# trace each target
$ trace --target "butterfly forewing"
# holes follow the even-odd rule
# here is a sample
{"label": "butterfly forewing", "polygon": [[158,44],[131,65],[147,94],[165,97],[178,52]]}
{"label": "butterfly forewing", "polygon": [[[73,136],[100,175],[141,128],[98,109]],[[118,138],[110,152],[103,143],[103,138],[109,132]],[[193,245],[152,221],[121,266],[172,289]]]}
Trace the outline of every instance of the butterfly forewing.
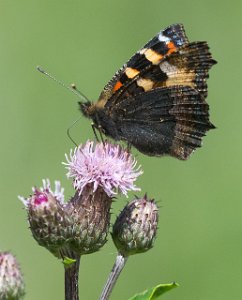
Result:
{"label": "butterfly forewing", "polygon": [[201,146],[202,138],[208,130],[215,127],[209,122],[209,107],[205,100],[207,93],[207,84],[208,72],[212,65],[216,63],[212,58],[207,42],[195,42],[189,43],[182,24],[174,24],[161,31],[140,50],[119,70],[105,87],[96,104],[90,106],[84,113],[92,119],[97,126],[107,135],[117,140],[124,140],[145,154],[158,156],[163,155],[170,155],[182,159],[187,159],[196,148]]}
{"label": "butterfly forewing", "polygon": [[[134,92],[137,93],[144,91],[142,84],[142,80],[138,81],[144,71],[149,72],[150,67],[156,65],[163,60],[172,53],[176,51],[181,46],[187,43],[188,41],[182,24],[174,24],[161,31],[152,39],[141,49],[119,70],[118,70],[114,76],[104,88],[98,100],[104,105],[106,104],[107,100],[111,98],[117,100],[126,97],[128,93]],[[159,69],[160,77],[164,76],[164,79],[166,79],[166,75]]]}

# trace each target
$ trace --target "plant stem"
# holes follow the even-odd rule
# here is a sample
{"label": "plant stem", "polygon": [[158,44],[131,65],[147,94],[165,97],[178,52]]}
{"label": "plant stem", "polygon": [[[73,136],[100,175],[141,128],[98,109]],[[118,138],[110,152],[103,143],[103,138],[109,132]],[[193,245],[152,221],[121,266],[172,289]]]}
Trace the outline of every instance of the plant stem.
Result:
{"label": "plant stem", "polygon": [[116,258],[116,260],[108,278],[106,283],[104,287],[101,295],[99,299],[100,300],[108,300],[113,289],[122,270],[123,269],[128,258],[119,253]]}
{"label": "plant stem", "polygon": [[74,259],[76,260],[76,261],[70,265],[65,265],[65,300],[79,300],[78,281],[79,269],[80,261],[80,257],[78,257]]}

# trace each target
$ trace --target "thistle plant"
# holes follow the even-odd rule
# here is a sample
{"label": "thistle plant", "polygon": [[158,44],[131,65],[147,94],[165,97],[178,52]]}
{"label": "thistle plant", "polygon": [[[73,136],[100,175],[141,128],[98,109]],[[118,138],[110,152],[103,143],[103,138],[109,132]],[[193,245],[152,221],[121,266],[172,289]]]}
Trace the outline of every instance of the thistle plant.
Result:
{"label": "thistle plant", "polygon": [[[44,179],[41,187],[32,187],[32,194],[28,197],[19,197],[26,209],[30,229],[34,238],[40,246],[44,247],[64,263],[65,275],[65,300],[79,300],[78,280],[80,260],[83,255],[93,253],[101,249],[107,241],[110,229],[111,205],[120,193],[128,197],[128,191],[136,192],[141,190],[136,185],[136,180],[143,172],[133,156],[119,145],[107,143],[95,143],[90,140],[70,151],[69,155],[65,155],[66,160],[63,164],[67,171],[67,178],[71,180],[74,191],[73,196],[66,202],[64,195],[64,189],[59,181],[55,181],[53,186],[48,179]],[[156,236],[158,221],[158,209],[155,200],[145,197],[138,197],[127,203],[113,225],[111,235],[118,252],[116,260],[99,299],[104,300],[108,299],[129,256],[145,252],[153,247]],[[175,285],[163,285],[156,289],[157,295],[176,286]],[[147,297],[151,294],[155,294],[153,289]]]}
{"label": "thistle plant", "polygon": [[[64,262],[65,270],[65,293],[66,299],[78,299],[78,279],[80,259],[82,255],[96,252],[106,243],[110,225],[110,211],[113,200],[120,194],[128,196],[128,191],[137,191],[141,190],[135,185],[136,179],[143,173],[135,158],[120,146],[107,143],[95,143],[90,141],[72,150],[63,163],[67,171],[67,177],[71,180],[75,191],[73,196],[66,202],[64,198],[64,190],[59,181],[55,181],[53,189],[48,179],[44,179],[42,187],[32,187],[32,194],[28,197],[19,197],[25,206],[32,235],[39,245],[45,247],[55,256]],[[133,253],[146,251],[152,246],[156,231],[157,215],[152,220],[152,234],[150,235],[150,224],[145,225],[146,213],[151,214],[148,207],[152,204],[155,208],[155,214],[157,214],[157,209],[153,202],[144,197],[143,199],[136,199],[126,206],[123,212],[117,220],[113,228],[113,236],[116,246],[121,236],[125,238],[125,234],[120,233],[126,226],[128,221],[131,230],[126,237],[130,234],[135,238],[139,236],[140,240],[136,250],[132,249]],[[141,226],[131,224],[134,220],[131,214],[139,214],[137,222],[143,221]],[[130,253],[122,251],[120,247],[119,252],[126,258]],[[151,222],[150,214],[146,221]],[[123,245],[129,241],[122,240]],[[132,230],[136,227],[136,232]]]}

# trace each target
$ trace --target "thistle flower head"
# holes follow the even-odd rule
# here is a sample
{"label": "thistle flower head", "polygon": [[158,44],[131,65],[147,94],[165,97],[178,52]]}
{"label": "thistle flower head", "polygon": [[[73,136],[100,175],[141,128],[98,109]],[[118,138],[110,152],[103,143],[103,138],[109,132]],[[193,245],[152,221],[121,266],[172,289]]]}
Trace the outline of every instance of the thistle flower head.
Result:
{"label": "thistle flower head", "polygon": [[137,198],[126,205],[120,214],[117,218],[113,226],[112,237],[115,245],[118,250],[122,255],[126,256],[147,251],[152,248],[155,240],[158,222],[158,209],[156,204],[154,200],[148,200],[146,194],[142,199]]}
{"label": "thistle flower head", "polygon": [[24,290],[24,286],[23,277],[19,266],[16,260],[16,259],[11,253],[7,252],[0,252],[0,299],[5,300],[11,299],[13,300],[17,300],[22,298],[25,293]]}
{"label": "thistle flower head", "polygon": [[131,190],[135,191],[139,190],[134,183],[138,176],[142,174],[140,167],[137,167],[137,161],[133,158],[131,154],[121,148],[121,146],[107,143],[100,143],[94,144],[94,142],[88,141],[87,143],[78,147],[71,151],[69,157],[66,155],[67,163],[64,163],[68,171],[67,175],[69,178],[73,178],[73,184],[75,189],[81,193],[85,186],[92,185],[94,193],[100,186],[110,197],[120,192],[127,196],[127,192]]}

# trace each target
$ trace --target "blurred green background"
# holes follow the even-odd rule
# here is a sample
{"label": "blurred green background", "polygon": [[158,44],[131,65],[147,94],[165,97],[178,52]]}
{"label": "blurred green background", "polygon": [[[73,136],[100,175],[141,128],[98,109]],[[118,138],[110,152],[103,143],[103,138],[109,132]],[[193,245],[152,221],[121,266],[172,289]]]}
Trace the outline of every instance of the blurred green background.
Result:
{"label": "blurred green background", "polygon": [[[182,22],[191,41],[208,40],[214,58],[219,62],[210,72],[208,101],[210,105],[211,120],[218,128],[208,133],[203,148],[196,151],[189,161],[183,162],[170,158],[151,158],[135,152],[145,172],[138,182],[143,191],[160,202],[160,219],[158,237],[154,248],[146,254],[141,254],[131,258],[121,276],[111,298],[117,300],[124,300],[136,293],[161,282],[177,281],[181,287],[165,295],[163,299],[184,300],[192,299],[203,300],[242,300],[242,187],[241,183],[242,111],[241,82],[242,16],[242,1],[193,1],[189,0],[159,1],[126,0],[120,1],[92,1],[0,0],[0,123],[1,135],[0,160],[1,171],[0,190],[0,249],[14,252],[21,264],[26,283],[26,300],[63,299],[63,265],[43,248],[39,247],[30,234],[23,205],[17,199],[17,195],[30,195],[32,185],[40,186],[42,178],[60,179],[65,188],[67,198],[73,194],[71,183],[65,178],[65,171],[61,163],[73,145],[67,137],[66,130],[79,116],[76,97],[36,71],[36,66],[40,65],[68,84],[74,82],[91,99],[97,99],[102,88],[122,64],[161,29],[175,22]],[[80,286],[80,299],[97,299],[115,258],[116,250],[111,241],[98,253],[83,257],[81,265]],[[71,132],[75,140],[82,143],[93,136],[89,120],[82,118]],[[116,200],[113,210],[113,218],[126,202],[125,198]]]}

